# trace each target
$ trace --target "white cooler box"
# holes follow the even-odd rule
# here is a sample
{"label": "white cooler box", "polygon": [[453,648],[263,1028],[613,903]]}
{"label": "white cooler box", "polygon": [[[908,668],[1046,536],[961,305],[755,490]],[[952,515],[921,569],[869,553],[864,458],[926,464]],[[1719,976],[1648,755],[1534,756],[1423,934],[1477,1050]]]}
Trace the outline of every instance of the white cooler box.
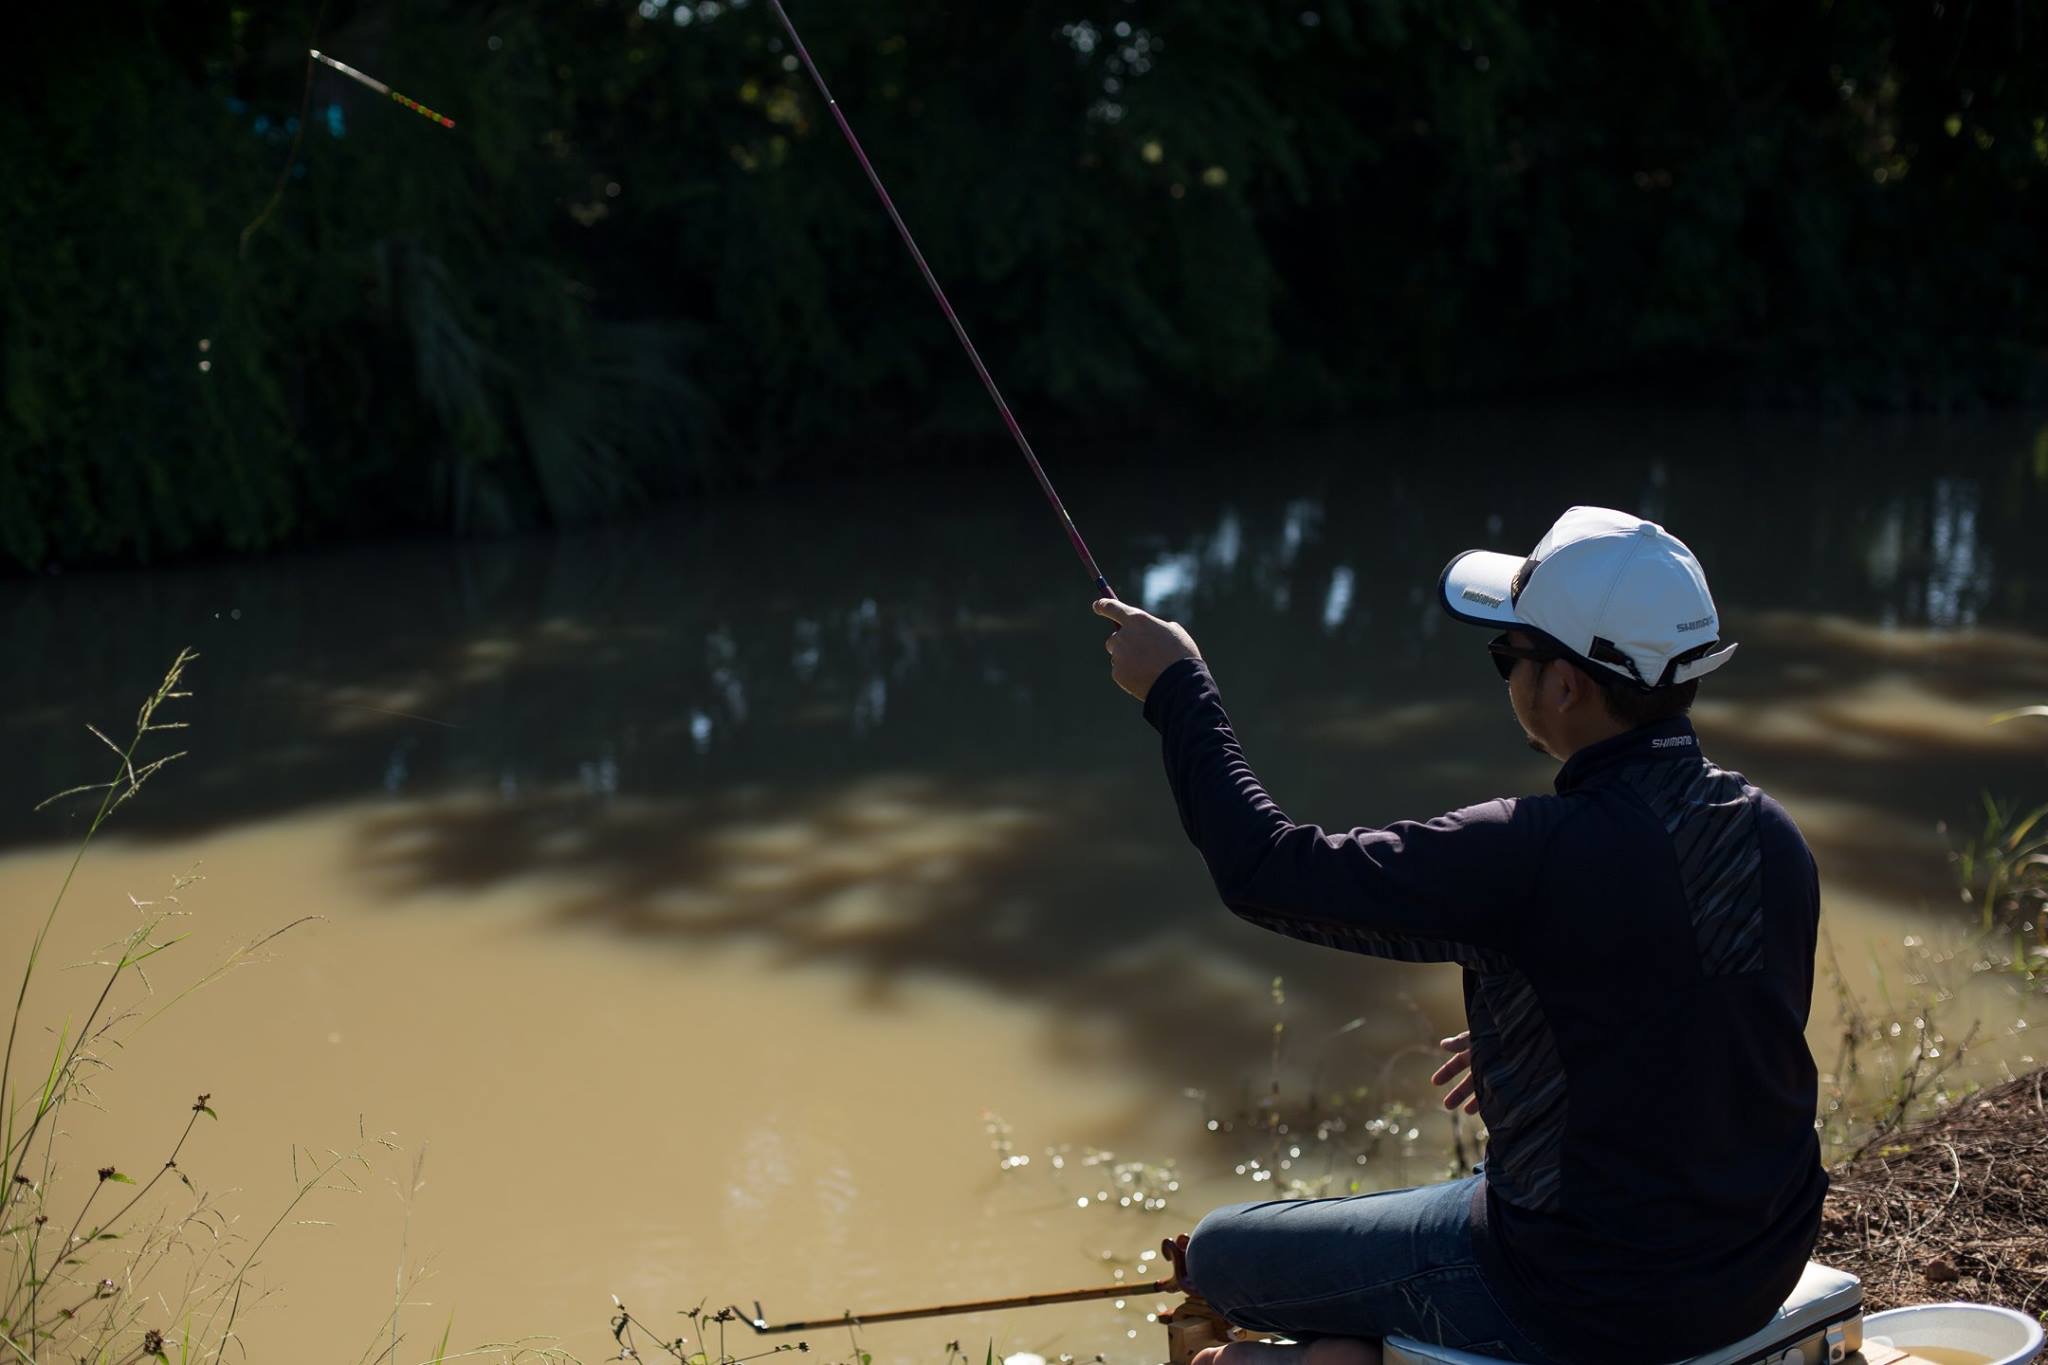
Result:
{"label": "white cooler box", "polygon": [[[1722,1349],[1687,1359],[1677,1365],[1837,1365],[1862,1346],[1862,1296],[1860,1282],[1851,1274],[1811,1262],[1792,1294],[1765,1328]],[[1393,1336],[1384,1341],[1385,1365],[1500,1365],[1495,1359]],[[1667,1358],[1658,1354],[1655,1342],[1645,1342],[1644,1365]]]}

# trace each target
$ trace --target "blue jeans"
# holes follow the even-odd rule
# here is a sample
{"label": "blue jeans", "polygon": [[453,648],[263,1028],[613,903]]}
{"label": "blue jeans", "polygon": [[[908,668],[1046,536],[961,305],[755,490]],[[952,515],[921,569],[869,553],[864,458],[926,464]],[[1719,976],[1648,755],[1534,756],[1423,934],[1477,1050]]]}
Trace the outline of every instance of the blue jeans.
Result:
{"label": "blue jeans", "polygon": [[1486,1284],[1469,1233],[1470,1207],[1482,1176],[1442,1184],[1352,1197],[1240,1204],[1216,1209],[1197,1225],[1187,1251],[1188,1276],[1197,1292],[1235,1325],[1306,1341],[1321,1337],[1379,1338],[1391,1334],[1533,1365],[1544,1365],[1547,1357],[1508,1316]]}

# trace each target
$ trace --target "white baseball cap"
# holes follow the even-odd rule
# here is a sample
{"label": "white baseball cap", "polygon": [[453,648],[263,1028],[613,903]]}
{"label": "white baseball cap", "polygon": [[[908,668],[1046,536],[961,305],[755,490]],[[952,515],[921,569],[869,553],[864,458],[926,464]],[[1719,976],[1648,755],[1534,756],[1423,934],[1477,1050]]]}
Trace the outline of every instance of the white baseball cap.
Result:
{"label": "white baseball cap", "polygon": [[1736,652],[1736,644],[1720,645],[1718,615],[1700,565],[1687,546],[1657,524],[1614,509],[1575,506],[1562,515],[1527,557],[1482,550],[1470,550],[1451,559],[1440,580],[1441,600],[1449,615],[1464,622],[1526,631],[1545,638],[1581,663],[1602,667],[1647,690],[1692,681],[1720,667]]}

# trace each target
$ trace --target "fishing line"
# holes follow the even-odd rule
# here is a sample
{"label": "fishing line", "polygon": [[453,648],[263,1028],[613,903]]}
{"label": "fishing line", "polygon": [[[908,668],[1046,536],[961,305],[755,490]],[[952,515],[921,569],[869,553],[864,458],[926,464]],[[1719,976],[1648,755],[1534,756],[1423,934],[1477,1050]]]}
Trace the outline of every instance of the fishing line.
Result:
{"label": "fishing line", "polygon": [[768,1],[788,35],[796,52],[857,159],[923,277],[937,301],[1042,490],[1063,525],[1073,547],[1103,597],[1115,595],[1033,451],[1020,426],[946,296],[846,118],[833,96],[779,0]]}
{"label": "fishing line", "polygon": [[[270,217],[280,203],[307,127],[314,70],[312,58],[308,55],[300,115],[291,147],[270,198],[258,216],[243,229],[239,239],[238,257],[245,260],[250,239]],[[327,8],[327,0],[322,0],[313,22],[312,39],[317,42]]]}

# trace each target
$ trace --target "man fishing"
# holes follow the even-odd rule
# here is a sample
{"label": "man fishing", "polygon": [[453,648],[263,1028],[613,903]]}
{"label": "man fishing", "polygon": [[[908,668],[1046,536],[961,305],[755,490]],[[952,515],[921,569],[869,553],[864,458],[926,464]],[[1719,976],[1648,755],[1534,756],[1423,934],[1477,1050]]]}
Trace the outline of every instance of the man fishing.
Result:
{"label": "man fishing", "polygon": [[1242,1204],[1215,1210],[1180,1245],[1185,1283],[1237,1325],[1290,1338],[1296,1346],[1241,1342],[1202,1353],[1201,1365],[1377,1365],[1389,1333],[1520,1362],[1643,1365],[1707,1352],[1762,1328],[1796,1284],[1815,1241],[1826,1184],[1815,1133],[1816,1071],[1804,1038],[1819,912],[1816,868],[1798,829],[1775,800],[1702,756],[1688,715],[1700,678],[1731,658],[1702,570],[1687,546],[1657,525],[1614,510],[1569,509],[1527,557],[1475,550],[1455,557],[1441,576],[1441,604],[1455,619],[1499,631],[1486,647],[1530,746],[1560,761],[1554,793],[1489,801],[1428,820],[1334,833],[1290,821],[1253,775],[1196,643],[1183,628],[1107,597],[1093,609],[1119,626],[1107,641],[1113,676],[1159,732],[1180,817],[1229,909],[1256,925],[1318,944],[1405,961],[1461,964],[1468,1030],[1445,1044],[1446,1107],[1476,1104],[1490,1137],[1479,1172],[1441,1185],[1346,1198]]}
{"label": "man fishing", "polygon": [[1686,714],[1699,678],[1729,659],[1701,570],[1685,546],[1652,524],[1602,509],[1570,510],[1527,558],[1472,551],[1445,570],[1442,600],[1454,617],[1503,629],[1488,648],[1531,744],[1563,762],[1556,795],[1497,801],[1430,820],[1334,835],[1289,821],[1252,776],[1195,643],[1183,629],[1118,601],[779,0],[768,1],[1101,596],[1094,610],[1114,621],[1113,676],[1160,731],[1181,817],[1230,908],[1257,924],[1311,941],[1404,960],[1463,964],[1468,1026],[1437,1078],[1454,1086],[1447,1103],[1475,1102],[1491,1134],[1486,1173],[1437,1187],[1346,1199],[1257,1204],[1220,1209],[1170,1249],[1178,1276],[1239,1324],[1294,1338],[1294,1348],[1234,1342],[1220,1353],[1306,1352],[1314,1365],[1378,1365],[1377,1337],[1396,1332],[1530,1362],[1668,1360],[1737,1339],[1765,1323],[1793,1287],[1815,1239],[1826,1184],[1813,1128],[1816,1074],[1803,1040],[1819,907],[1813,862],[1789,816],[1759,791],[1702,759]]}

